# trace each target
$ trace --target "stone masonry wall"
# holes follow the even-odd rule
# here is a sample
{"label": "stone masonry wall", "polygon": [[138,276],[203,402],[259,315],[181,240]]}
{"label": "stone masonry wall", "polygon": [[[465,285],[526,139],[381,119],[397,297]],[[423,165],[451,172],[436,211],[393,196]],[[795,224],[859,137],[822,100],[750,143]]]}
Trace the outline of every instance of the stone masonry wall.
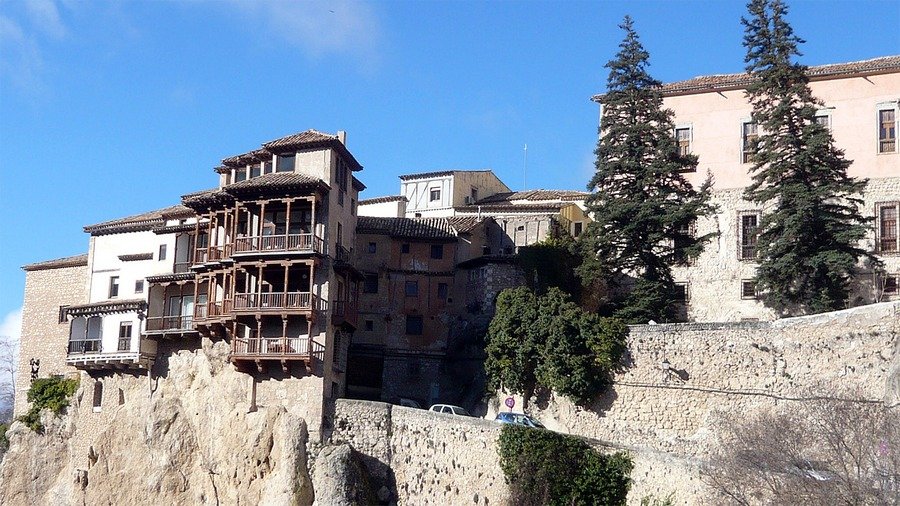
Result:
{"label": "stone masonry wall", "polygon": [[539,398],[525,409],[540,418],[549,428],[607,441],[688,456],[705,456],[714,440],[714,420],[717,413],[727,411],[749,411],[803,400],[814,395],[829,395],[828,383],[856,390],[858,398],[896,405],[900,400],[900,360],[897,350],[900,339],[900,301],[872,305],[819,315],[762,322],[715,324],[678,324],[633,326],[628,341],[628,364],[614,379],[613,387],[588,409],[577,407],[563,398]]}
{"label": "stone masonry wall", "polygon": [[31,371],[30,360],[35,358],[40,360],[39,378],[57,375],[78,374],[75,369],[66,365],[67,346],[69,333],[69,322],[59,323],[60,306],[81,304],[87,302],[87,286],[88,272],[87,265],[79,266],[33,270],[26,271],[21,339],[15,396],[15,417],[23,414],[28,408],[26,397],[30,384]]}

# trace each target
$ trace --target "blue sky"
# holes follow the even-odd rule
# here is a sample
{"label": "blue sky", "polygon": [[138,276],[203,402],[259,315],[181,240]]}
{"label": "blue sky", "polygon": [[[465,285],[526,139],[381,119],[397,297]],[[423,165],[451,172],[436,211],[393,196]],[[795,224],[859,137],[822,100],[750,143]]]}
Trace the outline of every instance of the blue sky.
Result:
{"label": "blue sky", "polygon": [[[0,333],[17,333],[16,313],[24,297],[22,264],[85,252],[89,242],[82,226],[178,203],[179,195],[216,185],[212,168],[221,158],[256,148],[263,141],[310,128],[326,131],[348,130],[348,146],[366,169],[358,175],[369,187],[364,197],[398,193],[398,174],[448,168],[491,168],[513,188],[522,188],[523,144],[528,143],[528,187],[582,189],[591,174],[598,110],[588,97],[605,89],[604,65],[614,54],[622,35],[617,25],[630,13],[651,57],[651,73],[660,80],[673,81],[705,74],[739,72],[743,67],[741,15],[745,12],[744,1],[527,2],[260,2],[240,1],[142,2],[35,1],[3,0],[0,5],[0,211],[5,218],[0,233]],[[803,62],[810,65],[850,61],[900,53],[900,1],[815,1],[791,1],[790,22],[805,40]]]}

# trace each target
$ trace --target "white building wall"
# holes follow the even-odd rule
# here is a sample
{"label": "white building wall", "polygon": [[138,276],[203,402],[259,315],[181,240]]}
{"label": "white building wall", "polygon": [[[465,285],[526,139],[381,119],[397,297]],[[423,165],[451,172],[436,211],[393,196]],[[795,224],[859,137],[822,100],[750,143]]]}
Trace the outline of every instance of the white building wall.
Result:
{"label": "white building wall", "polygon": [[406,212],[406,203],[402,200],[398,200],[396,201],[362,205],[358,206],[358,216],[375,217],[404,217]]}
{"label": "white building wall", "polygon": [[[453,175],[416,180],[402,181],[401,186],[401,194],[407,198],[406,217],[415,217],[417,213],[424,217],[448,217],[453,215]],[[433,189],[440,190],[440,198],[434,201],[429,198]]]}

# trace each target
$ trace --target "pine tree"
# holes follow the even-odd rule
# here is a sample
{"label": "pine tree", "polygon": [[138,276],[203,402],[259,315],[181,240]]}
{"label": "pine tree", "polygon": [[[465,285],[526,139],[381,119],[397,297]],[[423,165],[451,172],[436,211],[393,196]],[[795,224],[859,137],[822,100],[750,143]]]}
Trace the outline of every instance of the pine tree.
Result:
{"label": "pine tree", "polygon": [[[603,98],[600,137],[596,151],[596,171],[587,188],[593,193],[585,202],[594,220],[579,240],[585,261],[577,270],[585,285],[604,284],[615,292],[617,286],[628,291],[623,300],[613,303],[617,316],[630,322],[669,321],[675,318],[674,289],[671,267],[685,257],[698,255],[709,236],[694,237],[684,232],[690,223],[713,210],[709,202],[711,182],[710,178],[697,190],[683,176],[684,172],[697,169],[697,156],[680,154],[674,135],[673,112],[664,108],[660,82],[647,73],[649,55],[638,40],[631,18],[626,16],[622,25],[625,36],[616,57],[604,66],[609,69],[606,93]],[[625,276],[636,278],[630,288],[621,282]]]}
{"label": "pine tree", "polygon": [[835,145],[829,129],[816,121],[815,114],[821,103],[811,93],[806,67],[791,60],[799,55],[798,44],[802,43],[785,19],[787,8],[780,0],[751,0],[748,5],[749,19],[743,18],[746,71],[754,78],[746,93],[753,108],[752,117],[759,130],[757,145],[752,157],[752,184],[745,190],[745,198],[762,206],[764,211],[757,243],[758,260],[757,283],[765,303],[783,314],[824,312],[845,307],[849,294],[849,281],[852,270],[861,257],[873,258],[857,246],[866,233],[865,220],[856,207],[862,201],[856,197],[866,185],[866,181],[848,178],[847,169],[851,163]]}

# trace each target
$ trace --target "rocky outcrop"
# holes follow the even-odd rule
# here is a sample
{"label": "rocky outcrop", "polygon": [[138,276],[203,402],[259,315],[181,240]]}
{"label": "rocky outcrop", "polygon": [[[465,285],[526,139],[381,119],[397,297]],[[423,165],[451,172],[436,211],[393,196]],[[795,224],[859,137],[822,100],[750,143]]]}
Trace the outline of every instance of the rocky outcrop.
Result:
{"label": "rocky outcrop", "polygon": [[89,405],[94,381],[85,375],[66,416],[54,419],[47,412],[45,433],[39,436],[17,422],[10,431],[11,448],[0,466],[0,504],[44,504],[63,505],[86,504],[264,504],[311,505],[314,499],[307,467],[307,429],[302,413],[283,404],[255,407],[249,403],[249,376],[236,372],[227,361],[228,344],[204,342],[202,348],[170,354],[159,378],[119,375],[104,378],[104,395],[119,395],[118,407],[95,414]]}
{"label": "rocky outcrop", "polygon": [[324,447],[317,455],[312,476],[313,487],[316,491],[315,506],[364,506],[376,504],[389,499],[389,495],[380,499],[378,492],[372,490],[372,485],[362,460],[362,456],[347,443]]}

